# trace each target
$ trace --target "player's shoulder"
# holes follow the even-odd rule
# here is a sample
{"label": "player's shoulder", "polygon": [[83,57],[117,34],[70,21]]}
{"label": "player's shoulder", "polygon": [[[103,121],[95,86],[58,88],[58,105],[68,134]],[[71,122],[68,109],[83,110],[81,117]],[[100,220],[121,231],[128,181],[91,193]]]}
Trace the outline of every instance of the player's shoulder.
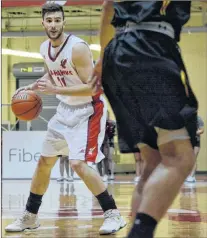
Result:
{"label": "player's shoulder", "polygon": [[88,47],[88,45],[86,41],[81,38],[78,37],[74,35],[72,35],[71,37],[70,35],[71,42],[69,42],[69,44],[72,43],[73,47],[73,48],[80,49],[78,48],[85,49],[83,48]]}
{"label": "player's shoulder", "polygon": [[78,59],[83,58],[83,56],[84,56],[88,55],[89,51],[91,55],[91,53],[90,48],[86,42],[84,41],[76,41],[73,45],[72,49],[73,51],[73,57],[74,57]]}
{"label": "player's shoulder", "polygon": [[76,36],[71,34],[72,35],[69,35],[67,43],[68,46],[74,48],[74,46],[75,46],[79,43],[84,43],[86,42],[82,39]]}
{"label": "player's shoulder", "polygon": [[70,40],[74,40],[80,42],[85,42],[83,39],[77,36],[71,34],[69,37]]}
{"label": "player's shoulder", "polygon": [[46,49],[48,49],[49,41],[49,39],[45,40],[42,44],[41,42],[40,49],[40,53],[44,51]]}

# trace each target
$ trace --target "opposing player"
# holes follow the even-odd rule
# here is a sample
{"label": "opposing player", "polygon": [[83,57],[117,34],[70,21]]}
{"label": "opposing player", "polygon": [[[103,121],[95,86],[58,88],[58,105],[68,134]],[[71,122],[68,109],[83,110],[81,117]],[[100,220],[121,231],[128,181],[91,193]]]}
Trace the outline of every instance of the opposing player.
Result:
{"label": "opposing player", "polygon": [[[134,223],[128,237],[152,238],[158,222],[164,215],[178,193],[184,181],[194,166],[195,158],[193,148],[195,144],[196,134],[197,101],[192,91],[177,42],[179,41],[182,27],[190,19],[191,1],[121,1],[115,2],[105,1],[103,6],[100,37],[101,49],[101,57],[94,69],[93,76],[102,82],[105,93],[109,100],[115,115],[118,127],[118,135],[124,139],[132,151],[137,144],[141,151],[141,155],[144,160],[144,169],[134,197],[132,205],[137,212]],[[101,86],[98,80],[96,85]]]}
{"label": "opposing player", "polygon": [[104,158],[100,150],[104,135],[106,120],[106,104],[99,92],[93,97],[92,87],[92,83],[87,84],[87,81],[93,69],[93,62],[92,55],[87,44],[81,39],[72,35],[66,35],[63,31],[65,24],[63,8],[57,4],[53,3],[47,3],[42,8],[42,16],[43,20],[42,24],[49,39],[41,45],[40,50],[49,72],[43,77],[24,89],[37,90],[43,93],[51,94],[55,94],[60,101],[57,112],[48,123],[48,131],[44,142],[42,152],[32,182],[30,194],[26,205],[26,209],[23,215],[13,223],[9,225],[4,229],[7,231],[22,231],[27,228],[31,229],[39,226],[37,214],[42,201],[42,197],[46,191],[49,184],[51,170],[58,159],[56,155],[69,155],[70,164],[73,169],[85,183],[88,188],[98,200],[104,212],[104,222],[99,231],[100,234],[109,234],[117,231],[126,225],[117,208],[114,199],[108,192],[100,177],[96,172],[88,166],[86,162],[97,162]]}

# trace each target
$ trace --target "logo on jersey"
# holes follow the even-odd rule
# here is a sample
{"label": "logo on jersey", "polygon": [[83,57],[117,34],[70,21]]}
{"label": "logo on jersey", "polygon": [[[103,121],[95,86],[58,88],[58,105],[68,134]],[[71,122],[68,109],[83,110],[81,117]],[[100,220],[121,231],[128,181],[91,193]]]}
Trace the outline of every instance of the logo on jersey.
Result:
{"label": "logo on jersey", "polygon": [[63,59],[62,61],[61,59],[61,66],[63,69],[67,69],[66,68],[67,59]]}
{"label": "logo on jersey", "polygon": [[94,151],[96,148],[97,147],[92,147],[91,149],[90,147],[88,154],[91,155],[92,155]]}
{"label": "logo on jersey", "polygon": [[52,76],[60,76],[73,75],[73,74],[71,70],[50,70],[51,77]]}

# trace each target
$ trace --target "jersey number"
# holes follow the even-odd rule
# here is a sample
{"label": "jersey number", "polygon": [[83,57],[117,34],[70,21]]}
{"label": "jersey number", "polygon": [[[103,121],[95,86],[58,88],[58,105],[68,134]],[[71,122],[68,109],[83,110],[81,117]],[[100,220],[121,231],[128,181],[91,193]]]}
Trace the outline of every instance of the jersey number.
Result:
{"label": "jersey number", "polygon": [[166,14],[166,10],[169,5],[171,1],[169,0],[165,0],[164,2],[163,0],[162,6],[160,10],[160,14],[165,16]]}
{"label": "jersey number", "polygon": [[65,88],[66,84],[64,77],[59,78],[61,77],[57,77],[58,81],[63,88],[64,86]]}

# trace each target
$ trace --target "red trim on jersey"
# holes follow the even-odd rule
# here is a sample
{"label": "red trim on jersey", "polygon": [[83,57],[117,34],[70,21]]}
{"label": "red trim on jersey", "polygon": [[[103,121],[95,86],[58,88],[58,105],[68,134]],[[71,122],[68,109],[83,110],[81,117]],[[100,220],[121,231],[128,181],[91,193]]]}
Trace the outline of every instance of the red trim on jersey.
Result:
{"label": "red trim on jersey", "polygon": [[96,95],[98,96],[93,97],[93,101],[92,103],[94,110],[94,111],[93,115],[90,116],[88,123],[88,131],[87,142],[86,151],[85,155],[86,161],[93,162],[95,162],[98,154],[99,149],[98,142],[98,138],[101,128],[101,119],[103,115],[103,111],[104,105],[102,101],[100,99],[100,95]]}
{"label": "red trim on jersey", "polygon": [[6,0],[2,0],[2,5],[3,9],[5,7],[25,7],[40,6],[42,5],[47,1],[43,0],[39,0],[31,1],[33,0],[27,1],[17,1],[19,0],[14,1]]}
{"label": "red trim on jersey", "polygon": [[49,42],[48,53],[48,55],[51,61],[52,59],[53,63],[57,58],[65,46],[69,39],[71,35],[72,34],[68,35],[68,36],[65,41],[64,43],[58,52],[55,57],[52,57],[51,52],[51,42]]}

